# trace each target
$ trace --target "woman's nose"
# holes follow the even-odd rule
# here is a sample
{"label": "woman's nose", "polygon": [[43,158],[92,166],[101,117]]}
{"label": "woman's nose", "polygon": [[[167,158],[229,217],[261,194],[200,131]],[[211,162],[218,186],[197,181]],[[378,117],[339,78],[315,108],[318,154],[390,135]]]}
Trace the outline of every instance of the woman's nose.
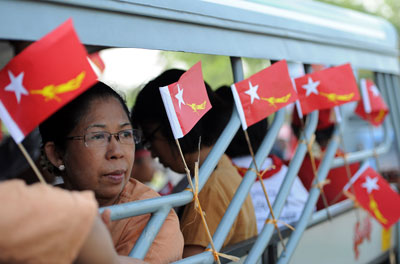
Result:
{"label": "woman's nose", "polygon": [[107,154],[106,154],[108,159],[116,159],[120,158],[124,156],[124,151],[123,147],[121,143],[115,136],[111,136],[107,149]]}

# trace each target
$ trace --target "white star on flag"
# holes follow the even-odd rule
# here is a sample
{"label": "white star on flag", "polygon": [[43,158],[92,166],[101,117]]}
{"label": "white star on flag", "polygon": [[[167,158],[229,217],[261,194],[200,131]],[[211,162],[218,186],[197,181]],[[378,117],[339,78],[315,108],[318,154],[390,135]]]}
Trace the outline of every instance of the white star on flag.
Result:
{"label": "white star on flag", "polygon": [[362,182],[362,187],[367,189],[367,192],[370,193],[374,190],[379,190],[379,187],[377,183],[379,177],[371,178],[368,176],[366,176],[366,180],[363,184]]}
{"label": "white star on flag", "polygon": [[7,91],[14,92],[18,103],[20,102],[21,98],[21,94],[27,95],[29,94],[28,92],[23,85],[22,81],[23,83],[24,72],[21,72],[16,78],[11,71],[8,71],[8,74],[11,82],[5,87],[5,91]]}
{"label": "white star on flag", "polygon": [[245,91],[245,93],[249,95],[251,98],[251,104],[253,104],[255,98],[259,100],[260,99],[257,93],[258,87],[258,85],[253,86],[249,80],[249,90]]}
{"label": "white star on flag", "polygon": [[308,83],[304,85],[302,85],[302,88],[307,90],[306,93],[306,97],[307,97],[312,93],[316,94],[317,95],[319,94],[317,89],[318,85],[319,87],[320,81],[318,81],[314,82],[311,77],[308,77]]}
{"label": "white star on flag", "polygon": [[185,106],[185,103],[183,99],[183,88],[181,91],[179,84],[177,85],[178,87],[178,92],[175,96],[176,100],[177,99],[179,103],[179,107],[181,110],[181,104],[184,104]]}
{"label": "white star on flag", "polygon": [[380,95],[380,93],[378,89],[375,85],[372,85],[370,88],[371,91],[375,97],[376,97]]}

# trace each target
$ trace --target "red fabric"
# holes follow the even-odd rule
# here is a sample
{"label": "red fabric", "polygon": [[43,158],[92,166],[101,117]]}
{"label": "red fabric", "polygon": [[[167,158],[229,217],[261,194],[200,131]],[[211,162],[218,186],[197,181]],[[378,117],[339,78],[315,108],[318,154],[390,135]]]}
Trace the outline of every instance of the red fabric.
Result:
{"label": "red fabric", "polygon": [[101,57],[100,56],[99,52],[94,52],[96,53],[91,53],[89,56],[90,60],[99,68],[100,72],[104,72],[105,68],[105,64]]}
{"label": "red fabric", "polygon": [[367,98],[365,98],[369,101],[371,108],[370,114],[365,111],[363,99],[359,101],[357,106],[355,112],[358,115],[363,119],[371,123],[372,125],[377,126],[381,125],[389,111],[387,106],[380,94],[378,89],[372,80],[365,80],[365,89],[367,92]]}
{"label": "red fabric", "polygon": [[[205,114],[212,108],[211,104],[209,100],[203,78],[201,66],[201,62],[197,62],[193,67],[183,74],[177,82],[170,85],[168,87],[177,117],[179,121],[182,130],[183,136],[189,132],[201,118]],[[182,96],[184,103],[180,104],[177,96],[180,90],[181,90],[183,94]]]}
{"label": "red fabric", "polygon": [[[234,88],[237,92],[241,101],[235,104],[241,104],[248,127],[256,123],[285,106],[297,100],[297,94],[294,89],[290,78],[286,61],[282,60],[259,72],[246,79],[234,84]],[[259,86],[256,92],[259,98],[253,97],[248,94],[252,87]]]}
{"label": "red fabric", "polygon": [[[323,187],[324,192],[327,199],[328,205],[332,205],[333,200],[342,192],[344,186],[348,183],[349,179],[345,166],[336,168],[330,170],[327,177],[331,182]],[[298,174],[305,188],[309,191],[312,187],[314,176],[312,168],[310,156],[306,155],[304,159],[301,167]],[[349,165],[352,176],[359,168],[359,163]],[[320,210],[326,208],[321,197],[320,197],[317,203],[317,210]],[[345,195],[341,195],[339,199],[334,203],[337,203],[347,199]],[[319,159],[315,159],[316,167],[318,168],[321,162]],[[336,154],[336,156],[340,156],[341,152],[339,150]]]}
{"label": "red fabric", "polygon": [[[311,73],[295,79],[295,82],[302,110],[304,115],[316,110],[327,109],[352,101],[356,101],[360,99],[360,97],[357,84],[352,71],[350,64],[347,64],[329,68]],[[306,85],[311,83],[315,83],[316,87],[316,92],[311,92],[306,89]]]}
{"label": "red fabric", "polygon": [[381,223],[383,227],[387,229],[397,222],[400,217],[400,195],[392,189],[389,184],[385,181],[383,177],[372,168],[368,166],[353,183],[355,195],[358,203],[374,217],[377,221]]}
{"label": "red fabric", "polygon": [[[271,177],[281,170],[282,164],[283,166],[283,161],[278,157],[274,155],[271,155],[268,157],[272,159],[272,163],[274,166],[273,168],[267,169],[266,173],[265,170],[264,170],[259,173],[263,174],[263,175],[262,179],[266,179]],[[233,164],[234,166],[242,177],[244,177],[245,173],[247,172],[248,168],[243,168]],[[256,181],[259,181],[258,177],[257,176]]]}
{"label": "red fabric", "polygon": [[[11,117],[25,136],[49,116],[95,83],[97,78],[90,65],[87,59],[87,54],[84,47],[80,42],[76,33],[73,27],[72,20],[70,19],[64,23],[41,39],[31,45],[11,60],[0,72],[0,99]],[[7,90],[11,83],[11,76],[18,78],[22,76],[22,85],[25,92],[17,94],[17,92]],[[10,126],[6,122],[5,126]]]}

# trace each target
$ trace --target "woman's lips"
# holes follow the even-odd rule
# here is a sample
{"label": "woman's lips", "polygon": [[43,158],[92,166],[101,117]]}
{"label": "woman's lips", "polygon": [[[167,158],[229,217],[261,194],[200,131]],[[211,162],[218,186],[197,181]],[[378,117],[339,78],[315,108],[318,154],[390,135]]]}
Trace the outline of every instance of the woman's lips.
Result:
{"label": "woman's lips", "polygon": [[117,184],[121,183],[124,179],[125,173],[126,172],[122,170],[118,170],[116,171],[115,171],[108,173],[104,175],[111,183]]}

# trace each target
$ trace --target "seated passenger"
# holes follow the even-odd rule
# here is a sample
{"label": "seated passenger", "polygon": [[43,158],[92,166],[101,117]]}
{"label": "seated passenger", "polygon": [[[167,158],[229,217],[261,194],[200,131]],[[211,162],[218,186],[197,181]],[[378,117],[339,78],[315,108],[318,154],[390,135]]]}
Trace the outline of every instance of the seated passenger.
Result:
{"label": "seated passenger", "polygon": [[[50,162],[47,166],[49,170],[63,176],[66,189],[75,190],[93,190],[100,206],[106,206],[120,204],[159,196],[156,192],[134,179],[130,178],[132,167],[134,163],[135,142],[137,138],[137,131],[133,130],[128,110],[123,100],[116,92],[106,85],[99,82],[72,101],[40,125],[40,131],[45,154]],[[151,263],[168,263],[181,259],[183,246],[183,238],[179,228],[179,223],[175,212],[171,210],[148,252],[144,260]],[[128,255],[150,218],[150,214],[146,214],[111,222],[110,229],[115,248],[120,255]]]}
{"label": "seated passenger", "polygon": [[[331,108],[326,110],[320,110],[318,122],[315,134],[316,136],[316,144],[313,145],[313,153],[317,170],[321,162],[321,159],[335,128],[334,121],[334,112]],[[332,169],[328,173],[327,178],[331,183],[324,185],[323,189],[329,206],[336,203],[347,199],[345,195],[341,194],[344,186],[346,185],[349,179],[345,166]],[[312,186],[314,177],[310,155],[308,153],[304,159],[298,174],[306,189],[310,190]],[[300,136],[300,121],[296,109],[293,113],[292,126],[295,135],[298,139]],[[349,164],[351,175],[354,175],[359,168],[359,163]],[[320,196],[317,205],[317,211],[325,208],[322,198]],[[340,156],[344,154],[339,148],[336,153],[336,156]]]}
{"label": "seated passenger", "polygon": [[[133,117],[143,130],[145,139],[150,147],[153,157],[158,157],[163,165],[179,173],[185,173],[183,162],[178,151],[161,97],[159,88],[178,81],[184,71],[173,69],[165,72],[147,84],[139,93],[133,111]],[[226,155],[223,155],[199,195],[199,199],[202,207],[206,214],[206,218],[212,235],[214,233],[241,181],[240,176]],[[198,158],[198,148],[199,139],[201,135],[200,166],[201,166],[214,145],[227,122],[227,116],[222,114],[224,105],[206,84],[208,94],[212,107],[202,118],[189,133],[179,140],[184,156],[193,177],[194,165]],[[203,252],[209,243],[208,237],[202,223],[201,218],[196,211],[192,202],[178,212],[185,243],[184,252],[184,257]],[[241,209],[225,241],[224,246],[230,245],[257,235],[254,211],[250,196],[248,196]],[[177,185],[187,187],[187,181]]]}
{"label": "seated passenger", "polygon": [[[274,155],[269,155],[262,165],[258,165],[260,172],[263,173],[263,181],[267,191],[271,204],[274,202],[281,186],[285,178],[288,168],[278,156]],[[308,193],[298,177],[296,177],[293,184],[282,211],[278,219],[288,224],[297,221],[301,214],[308,197]],[[244,176],[253,161],[242,129],[240,128],[228,148],[226,153],[232,160],[240,174]],[[250,192],[252,199],[257,221],[257,227],[258,233],[260,233],[269,215],[269,208],[260,182],[257,177],[256,181],[253,185]],[[254,153],[256,153],[264,138],[268,129],[268,122],[266,118],[249,127],[247,130]],[[224,98],[228,102],[233,106],[233,99],[231,89],[225,86],[218,89],[217,94]],[[279,222],[278,226],[283,226]],[[229,115],[232,113],[229,110]]]}
{"label": "seated passenger", "polygon": [[0,183],[0,196],[2,217],[0,217],[0,263],[66,263],[95,263],[99,264],[124,263],[144,263],[127,257],[117,256],[108,231],[98,216],[97,203],[92,192],[87,191],[81,192],[70,192],[42,184],[36,184],[28,186],[21,180],[11,180]]}

